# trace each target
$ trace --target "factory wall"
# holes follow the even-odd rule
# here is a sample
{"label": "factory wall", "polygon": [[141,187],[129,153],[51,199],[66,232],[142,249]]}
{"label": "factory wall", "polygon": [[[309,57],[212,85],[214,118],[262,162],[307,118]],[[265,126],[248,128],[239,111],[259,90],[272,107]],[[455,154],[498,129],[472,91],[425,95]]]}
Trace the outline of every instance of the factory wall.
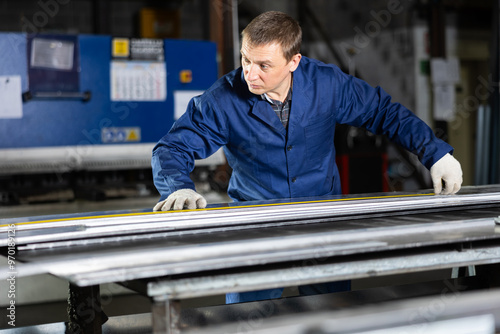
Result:
{"label": "factory wall", "polygon": [[180,9],[181,17],[181,38],[192,39],[204,39],[205,5],[203,0],[177,1],[158,1],[132,0],[122,1],[116,0],[104,1],[82,0],[31,0],[9,1],[2,0],[0,4],[0,31],[20,31],[28,33],[51,32],[81,34],[107,34],[115,36],[140,36],[140,13],[141,9],[153,7],[158,9],[176,11]]}
{"label": "factory wall", "polygon": [[[240,30],[259,12],[270,10],[282,10],[301,20],[304,30],[304,54],[324,61],[346,66],[346,71],[357,73],[372,85],[380,85],[393,96],[394,100],[407,106],[432,126],[433,122],[432,106],[433,102],[431,79],[429,72],[428,25],[420,15],[418,1],[362,0],[311,0],[306,2],[329,39],[325,41],[311,19],[300,10],[301,0],[237,0],[239,14],[238,22]],[[207,13],[217,2],[205,0],[149,1],[117,0],[113,1],[71,0],[22,0],[12,1],[0,0],[0,32],[99,34],[114,36],[141,36],[141,23],[140,16],[143,9],[154,8],[180,16],[175,38],[194,40],[209,40],[208,28],[210,24]],[[460,81],[455,84],[457,113],[449,120],[449,131],[446,138],[455,148],[455,155],[461,161],[464,171],[464,185],[474,185],[476,125],[475,121],[478,106],[487,102],[485,97],[477,96],[478,87],[485,93],[483,83],[491,74],[488,69],[490,36],[488,24],[483,22],[477,27],[464,26],[457,17],[449,16],[447,31],[448,54],[460,60]],[[57,279],[47,276],[28,279],[20,284],[20,303],[56,301],[64,299],[68,288]],[[389,149],[391,162],[398,174],[394,178],[402,177],[407,168],[394,150]],[[402,186],[395,186],[390,190],[413,190],[423,186],[408,179]],[[54,288],[43,291],[36,284],[46,282]],[[427,171],[417,163],[411,168],[417,168],[419,174],[427,175]],[[332,54],[325,42],[332,43],[340,58]],[[6,306],[5,296],[0,296],[0,306]],[[113,293],[122,293],[121,289],[111,286]],[[2,292],[6,285],[5,281],[1,286]]]}
{"label": "factory wall", "polygon": [[[429,34],[428,13],[423,1],[367,0],[337,1],[321,0],[297,1],[233,0],[238,7],[238,26],[240,30],[258,13],[268,10],[280,10],[289,13],[300,21],[304,29],[303,54],[338,64],[348,71],[358,75],[372,85],[380,85],[393,96],[394,100],[407,106],[430,125],[434,126],[433,102],[437,99],[433,96],[429,66]],[[0,31],[44,32],[82,34],[105,34],[113,36],[140,36],[143,10],[150,8],[179,15],[175,38],[201,40],[210,39],[208,12],[224,10],[225,1],[191,0],[162,1],[132,0],[123,1],[61,0],[22,0],[18,1],[0,1]],[[461,80],[455,84],[454,115],[447,120],[449,130],[443,138],[455,146],[455,155],[463,162],[464,174],[464,184],[474,184],[474,174],[477,168],[474,162],[476,150],[474,139],[476,138],[475,119],[478,106],[488,103],[485,99],[478,99],[473,88],[481,84],[478,78],[488,78],[491,21],[487,8],[492,5],[485,1],[457,4],[447,3],[448,9],[445,19],[447,56],[459,58]],[[337,51],[337,56],[332,55],[316,24],[320,25]],[[308,7],[317,21],[315,25],[304,9],[304,5]]]}

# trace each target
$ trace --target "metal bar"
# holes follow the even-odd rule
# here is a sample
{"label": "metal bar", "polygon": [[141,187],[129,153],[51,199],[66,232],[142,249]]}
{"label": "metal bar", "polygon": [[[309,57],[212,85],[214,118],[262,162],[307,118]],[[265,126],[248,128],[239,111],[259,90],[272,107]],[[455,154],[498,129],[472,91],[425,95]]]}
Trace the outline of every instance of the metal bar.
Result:
{"label": "metal bar", "polygon": [[153,298],[152,309],[152,329],[154,334],[180,334],[180,318],[181,308],[180,301],[171,299],[167,296],[164,295]]}
{"label": "metal bar", "polygon": [[60,91],[52,92],[34,92],[28,91],[23,94],[23,101],[26,102],[30,100],[80,100],[84,102],[88,102],[91,98],[92,95],[90,91],[80,92],[64,92]]}
{"label": "metal bar", "polygon": [[484,180],[484,174],[481,168],[485,165],[485,161],[482,159],[485,159],[484,140],[484,133],[485,121],[484,123],[486,109],[484,105],[480,105],[478,108],[477,117],[476,131],[477,135],[476,145],[475,162],[475,185],[482,185],[486,183]]}
{"label": "metal bar", "polygon": [[481,171],[483,175],[482,176],[484,184],[488,184],[492,181],[490,178],[492,153],[491,150],[492,145],[491,144],[492,137],[491,134],[491,128],[492,110],[491,106],[488,105],[485,110],[485,125],[483,129],[485,131],[482,133],[483,137],[484,152],[483,165]]}
{"label": "metal bar", "polygon": [[[318,201],[304,202],[274,205],[252,205],[230,208],[186,211],[149,214],[145,213],[138,215],[116,215],[64,220],[20,223],[16,223],[16,243],[20,246],[24,244],[108,236],[112,236],[153,232],[210,228],[221,226],[237,226],[241,228],[251,227],[256,228],[258,224],[274,222],[287,222],[284,224],[304,224],[315,219],[389,212],[402,212],[412,210],[426,210],[440,208],[448,208],[487,203],[500,203],[500,193],[481,194],[452,196],[389,197],[384,197],[373,199]],[[6,219],[7,224],[0,227],[0,236],[7,233],[10,219]],[[7,245],[7,238],[0,238],[0,247]]]}
{"label": "metal bar", "polygon": [[500,247],[489,247],[460,252],[456,251],[445,251],[405,256],[398,256],[383,258],[372,258],[356,261],[287,268],[282,268],[275,270],[258,271],[233,274],[208,276],[175,280],[149,282],[147,288],[148,296],[153,297],[167,295],[171,298],[180,299],[216,295],[229,292],[240,292],[308,284],[312,284],[342,280],[391,275],[396,274],[416,272],[486,264],[500,263]]}
{"label": "metal bar", "polygon": [[[163,240],[157,247],[143,248],[117,249],[113,250],[78,252],[71,254],[51,254],[48,258],[35,260],[32,265],[28,264],[18,268],[19,277],[24,276],[24,269],[31,275],[38,270],[66,278],[82,286],[144,278],[254,265],[323,257],[343,256],[350,254],[428,246],[432,245],[498,238],[499,234],[493,218],[471,220],[453,221],[401,226],[389,226],[369,228],[363,224],[354,223],[357,229],[337,230],[326,225],[326,232],[312,233],[274,237],[266,237],[250,239],[240,239],[229,241],[212,241],[183,245],[174,244],[169,248]],[[449,230],[454,231],[454,237],[450,239]],[[24,259],[20,253],[19,258]]]}
{"label": "metal bar", "polygon": [[70,283],[69,287],[68,310],[68,315],[69,319],[66,332],[69,333],[96,334],[102,334],[102,324],[108,320],[102,309],[100,299],[100,291],[99,286],[80,287]]}

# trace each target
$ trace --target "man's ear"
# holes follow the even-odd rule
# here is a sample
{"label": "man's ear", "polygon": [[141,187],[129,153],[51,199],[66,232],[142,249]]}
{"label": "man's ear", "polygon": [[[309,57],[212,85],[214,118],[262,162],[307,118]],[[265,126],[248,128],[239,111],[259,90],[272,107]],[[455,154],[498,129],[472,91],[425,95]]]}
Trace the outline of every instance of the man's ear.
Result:
{"label": "man's ear", "polygon": [[290,72],[294,72],[297,68],[299,64],[302,57],[303,56],[299,53],[295,55],[294,55],[291,60],[289,64],[290,64]]}

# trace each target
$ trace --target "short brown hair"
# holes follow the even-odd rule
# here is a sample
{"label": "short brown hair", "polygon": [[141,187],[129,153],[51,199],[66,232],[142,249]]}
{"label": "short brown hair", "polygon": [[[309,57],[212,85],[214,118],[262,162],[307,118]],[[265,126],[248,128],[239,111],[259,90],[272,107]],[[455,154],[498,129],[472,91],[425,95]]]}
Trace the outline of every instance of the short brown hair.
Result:
{"label": "short brown hair", "polygon": [[302,38],[302,31],[298,22],[288,15],[278,11],[269,11],[261,14],[252,20],[242,32],[241,34],[242,38],[246,37],[249,44],[256,46],[278,42],[281,46],[283,54],[286,60],[290,61],[294,55],[300,53],[301,42]]}

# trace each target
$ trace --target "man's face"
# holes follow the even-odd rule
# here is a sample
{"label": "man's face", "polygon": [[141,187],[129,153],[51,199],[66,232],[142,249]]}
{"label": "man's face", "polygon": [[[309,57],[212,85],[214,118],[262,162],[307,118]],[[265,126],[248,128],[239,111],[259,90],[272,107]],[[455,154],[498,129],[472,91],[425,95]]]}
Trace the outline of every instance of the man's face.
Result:
{"label": "man's face", "polygon": [[282,54],[281,46],[277,43],[255,46],[250,44],[243,38],[241,51],[242,59],[242,65],[245,79],[251,92],[257,95],[261,95],[267,93],[270,98],[283,101],[288,93],[291,81],[291,74],[297,67],[301,58],[300,54],[295,55],[289,63]]}

